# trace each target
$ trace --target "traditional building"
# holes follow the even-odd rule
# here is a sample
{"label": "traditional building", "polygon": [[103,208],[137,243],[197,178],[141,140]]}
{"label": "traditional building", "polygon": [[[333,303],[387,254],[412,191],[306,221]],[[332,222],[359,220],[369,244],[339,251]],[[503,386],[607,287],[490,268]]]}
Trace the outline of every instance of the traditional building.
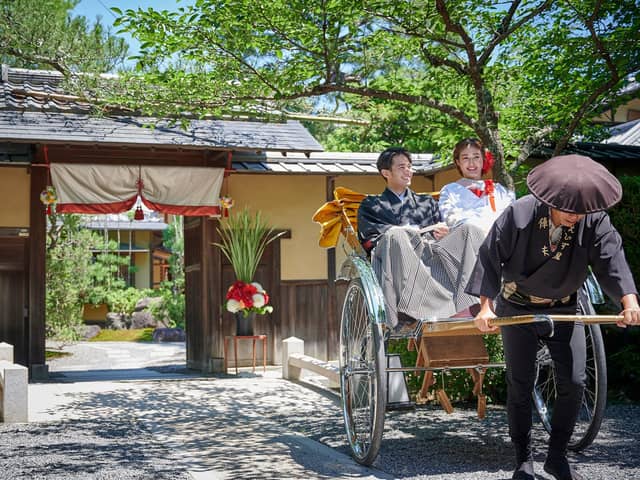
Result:
{"label": "traditional building", "polygon": [[[123,211],[140,195],[145,203],[167,213],[184,213],[187,344],[188,367],[204,371],[222,371],[223,339],[235,331],[231,314],[222,310],[223,297],[234,278],[230,265],[213,244],[219,240],[217,230],[220,221],[219,194],[233,197],[236,209],[245,207],[262,212],[273,227],[286,233],[266,250],[256,276],[270,294],[274,313],[260,317],[254,329],[269,336],[268,361],[279,364],[281,340],[292,335],[303,338],[310,354],[325,359],[337,358],[339,317],[333,280],[344,253],[318,247],[319,226],[310,220],[315,210],[331,197],[335,185],[367,193],[379,193],[385,184],[375,168],[376,154],[327,153],[297,121],[270,122],[229,120],[190,120],[186,130],[165,120],[112,114],[92,115],[91,106],[76,98],[66,96],[60,87],[62,78],[58,73],[2,67],[0,89],[0,189],[5,195],[0,207],[0,340],[14,344],[18,362],[29,366],[33,377],[46,377],[45,348],[45,210],[40,200],[41,191],[53,183],[58,189],[61,210],[91,213]],[[414,188],[418,191],[434,191],[458,176],[452,167],[441,167],[430,154],[415,156]],[[204,200],[196,195],[199,191],[206,193]]]}

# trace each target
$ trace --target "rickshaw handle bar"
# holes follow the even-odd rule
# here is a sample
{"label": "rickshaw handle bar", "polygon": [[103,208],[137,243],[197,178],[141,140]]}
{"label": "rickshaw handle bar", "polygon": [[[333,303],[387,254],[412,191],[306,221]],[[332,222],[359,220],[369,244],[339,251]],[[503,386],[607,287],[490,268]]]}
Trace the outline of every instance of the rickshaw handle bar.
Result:
{"label": "rickshaw handle bar", "polygon": [[[585,324],[612,324],[622,320],[624,317],[620,315],[555,315],[542,314],[538,315],[528,315],[497,317],[490,320],[490,324],[497,327],[538,322],[568,321],[573,322],[581,322]],[[448,318],[444,319],[422,320],[422,327],[424,332],[436,332],[462,330],[476,329],[473,319],[467,318]]]}

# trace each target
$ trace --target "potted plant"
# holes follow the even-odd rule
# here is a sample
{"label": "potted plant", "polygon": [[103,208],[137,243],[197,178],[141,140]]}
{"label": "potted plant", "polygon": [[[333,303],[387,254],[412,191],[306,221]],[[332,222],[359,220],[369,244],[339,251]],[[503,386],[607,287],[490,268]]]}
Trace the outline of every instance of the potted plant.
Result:
{"label": "potted plant", "polygon": [[225,308],[236,317],[236,335],[253,335],[253,320],[256,314],[264,314],[273,312],[273,307],[269,304],[269,296],[262,286],[253,279],[261,258],[267,245],[283,233],[274,233],[273,228],[269,227],[259,211],[254,214],[245,208],[241,211],[228,217],[223,227],[218,229],[221,241],[214,244],[219,247],[231,264],[237,280],[229,287],[226,296]]}

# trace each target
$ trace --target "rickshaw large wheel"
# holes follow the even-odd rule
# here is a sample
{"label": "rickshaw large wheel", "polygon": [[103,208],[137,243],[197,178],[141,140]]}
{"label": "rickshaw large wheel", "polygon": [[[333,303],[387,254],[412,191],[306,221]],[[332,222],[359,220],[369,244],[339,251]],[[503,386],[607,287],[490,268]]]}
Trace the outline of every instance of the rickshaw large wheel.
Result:
{"label": "rickshaw large wheel", "polygon": [[[606,407],[607,387],[606,359],[603,339],[599,324],[585,325],[586,347],[586,385],[572,438],[569,443],[569,449],[579,451],[589,446],[598,434]],[[555,374],[553,364],[548,348],[540,341],[540,348],[537,354],[536,371],[536,381],[533,394],[534,405],[547,432],[551,433],[551,421],[556,392]]]}
{"label": "rickshaw large wheel", "polygon": [[340,345],[340,371],[342,407],[347,437],[355,460],[362,465],[371,465],[378,454],[383,436],[386,392],[386,381],[385,357],[381,326],[374,321],[360,278],[354,278],[348,285],[342,311]]}

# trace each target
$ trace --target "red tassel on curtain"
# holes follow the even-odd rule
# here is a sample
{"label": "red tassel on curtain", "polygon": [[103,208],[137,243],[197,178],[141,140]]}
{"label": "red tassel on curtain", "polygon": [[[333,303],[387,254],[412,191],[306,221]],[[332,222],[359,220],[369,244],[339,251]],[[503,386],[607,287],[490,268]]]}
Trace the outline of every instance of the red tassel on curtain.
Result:
{"label": "red tassel on curtain", "polygon": [[[138,191],[138,196],[140,200],[142,196],[142,194],[143,182],[141,176],[141,166],[139,166],[139,173],[138,178],[136,184]],[[135,210],[134,215],[134,220],[138,221],[143,220],[144,220],[144,213],[142,209],[141,205],[138,205]]]}

